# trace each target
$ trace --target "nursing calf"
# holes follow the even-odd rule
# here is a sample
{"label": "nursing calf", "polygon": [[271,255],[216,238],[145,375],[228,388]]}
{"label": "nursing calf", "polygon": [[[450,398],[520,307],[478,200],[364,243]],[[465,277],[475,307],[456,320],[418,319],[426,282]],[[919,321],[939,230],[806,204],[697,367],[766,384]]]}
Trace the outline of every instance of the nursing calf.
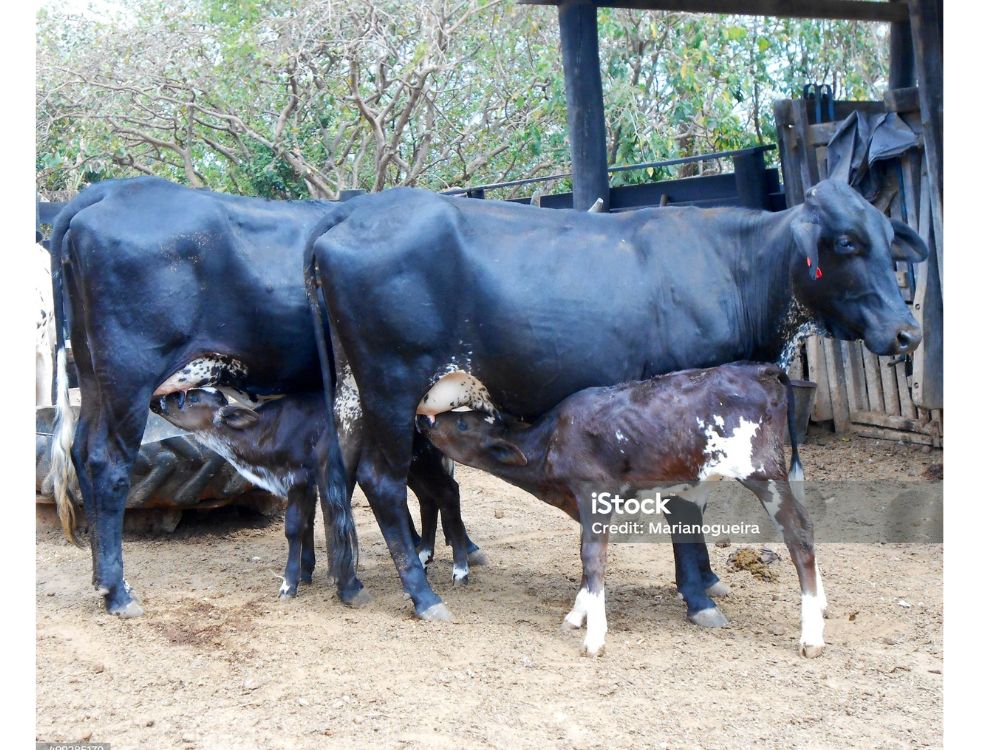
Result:
{"label": "nursing calf", "polygon": [[[311,583],[316,560],[314,549],[314,522],[317,493],[325,488],[321,458],[327,455],[332,434],[322,392],[311,392],[284,396],[264,402],[254,409],[229,401],[222,392],[213,388],[200,388],[168,394],[152,401],[151,409],[172,423],[191,432],[195,438],[226,458],[249,482],[289,501],[285,518],[285,532],[288,542],[288,557],[279,594],[282,598],[295,597],[299,583]],[[422,440],[417,440],[412,463],[413,473],[408,482],[420,502],[425,531],[431,531],[430,547],[422,549],[421,559],[426,563],[433,554],[433,533],[437,516],[436,498],[458,490],[448,470],[451,463]],[[456,522],[449,508],[441,507],[446,537],[451,543]],[[359,607],[371,600],[363,589],[351,604]],[[456,567],[455,583],[465,583],[468,575],[467,564],[462,571]],[[449,465],[443,473],[440,464],[443,459]],[[411,524],[411,533],[417,544],[419,539]],[[431,471],[430,462],[437,462],[436,471]]]}
{"label": "nursing calf", "polygon": [[[576,628],[587,622],[584,652],[592,656],[603,652],[607,628],[604,585],[610,512],[592,499],[595,486],[611,488],[622,494],[655,487],[690,485],[713,478],[736,479],[753,492],[783,535],[799,577],[802,600],[801,654],[812,658],[823,650],[823,614],[827,604],[814,554],[811,522],[790,484],[783,451],[784,425],[788,423],[792,440],[791,474],[794,481],[802,478],[794,428],[786,416],[793,412],[787,377],[774,365],[740,364],[697,370],[688,370],[618,386],[591,388],[575,393],[527,427],[481,412],[453,412],[417,418],[418,428],[434,445],[456,461],[491,472],[562,510],[582,524],[581,551],[584,578],[572,610],[565,616],[565,625]],[[681,591],[691,610],[703,593],[685,586]],[[684,579],[698,580],[697,573]]]}

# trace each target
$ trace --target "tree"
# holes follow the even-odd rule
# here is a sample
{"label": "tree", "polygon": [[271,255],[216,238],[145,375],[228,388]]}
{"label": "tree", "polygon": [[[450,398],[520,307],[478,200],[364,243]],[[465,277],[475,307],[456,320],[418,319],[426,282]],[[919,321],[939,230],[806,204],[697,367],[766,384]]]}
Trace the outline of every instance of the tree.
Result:
{"label": "tree", "polygon": [[[513,179],[568,170],[565,100],[555,15],[549,10],[487,0],[121,0],[120,11],[108,18],[72,15],[51,5],[38,18],[37,171],[40,190],[73,193],[87,183],[114,176],[157,174],[188,184],[268,197],[333,197],[342,189],[380,190],[395,185],[422,185],[433,189]],[[832,82],[849,96],[873,96],[885,75],[885,33],[873,25],[764,19],[747,22],[729,17],[603,10],[599,17],[611,164],[622,164],[739,147],[774,138],[769,102],[777,96],[795,95],[805,81]]]}

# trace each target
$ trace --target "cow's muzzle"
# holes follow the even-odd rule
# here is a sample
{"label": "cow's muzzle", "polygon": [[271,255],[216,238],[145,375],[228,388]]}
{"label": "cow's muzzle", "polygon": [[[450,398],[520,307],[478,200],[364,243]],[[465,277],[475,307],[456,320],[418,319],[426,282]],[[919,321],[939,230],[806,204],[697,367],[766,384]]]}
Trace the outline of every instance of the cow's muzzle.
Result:
{"label": "cow's muzzle", "polygon": [[893,350],[892,354],[908,354],[913,352],[919,344],[922,338],[922,333],[919,326],[911,325],[907,325],[899,329],[896,334]]}

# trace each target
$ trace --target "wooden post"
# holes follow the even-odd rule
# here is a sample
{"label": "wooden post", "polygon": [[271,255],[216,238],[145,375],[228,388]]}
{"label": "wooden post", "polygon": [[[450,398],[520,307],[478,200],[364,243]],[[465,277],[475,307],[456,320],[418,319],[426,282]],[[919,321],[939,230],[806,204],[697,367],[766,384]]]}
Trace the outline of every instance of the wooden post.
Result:
{"label": "wooden post", "polygon": [[756,150],[752,152],[734,157],[734,176],[741,206],[754,209],[767,209],[769,205],[766,177],[766,169],[762,150]]}
{"label": "wooden post", "polygon": [[604,109],[597,35],[597,10],[592,0],[565,0],[558,5],[560,35],[566,92],[569,136],[571,148],[574,210],[587,211],[599,197],[603,199],[605,207],[610,208],[610,201]]}
{"label": "wooden post", "polygon": [[919,94],[924,145],[930,181],[933,226],[937,255],[937,270],[940,284],[943,289],[943,236],[941,219],[943,196],[943,157],[942,153],[943,111],[943,83],[942,0],[909,0],[910,20]]}
{"label": "wooden post", "polygon": [[893,90],[907,88],[915,86],[915,80],[913,46],[911,31],[909,20],[892,22],[890,26],[890,56],[889,89]]}

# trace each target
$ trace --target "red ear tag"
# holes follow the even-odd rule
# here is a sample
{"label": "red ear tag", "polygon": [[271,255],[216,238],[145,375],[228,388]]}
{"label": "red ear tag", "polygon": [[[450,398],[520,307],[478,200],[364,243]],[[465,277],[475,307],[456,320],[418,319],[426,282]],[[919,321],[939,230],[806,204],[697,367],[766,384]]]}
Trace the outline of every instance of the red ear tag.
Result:
{"label": "red ear tag", "polygon": [[806,259],[807,267],[811,267],[811,259],[807,257]]}
{"label": "red ear tag", "polygon": [[823,275],[821,269],[817,266],[816,276],[816,280],[818,280],[823,277],[821,276]]}

